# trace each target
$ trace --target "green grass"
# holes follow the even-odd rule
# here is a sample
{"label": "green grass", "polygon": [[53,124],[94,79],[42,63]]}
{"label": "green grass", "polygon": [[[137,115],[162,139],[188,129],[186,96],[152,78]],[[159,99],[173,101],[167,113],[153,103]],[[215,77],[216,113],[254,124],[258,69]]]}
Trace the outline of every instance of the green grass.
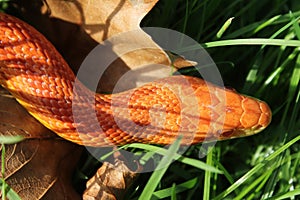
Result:
{"label": "green grass", "polygon": [[[169,148],[166,152],[166,153],[159,163],[157,167],[158,170],[154,171],[151,176],[149,180],[139,198],[141,200],[150,200],[156,188],[159,184],[161,179],[170,165],[176,157],[176,152],[179,150],[180,146],[180,142],[181,138],[178,138]],[[174,192],[171,192],[172,196],[174,196]],[[174,191],[175,189],[171,190]]]}
{"label": "green grass", "polygon": [[[273,112],[273,120],[269,127],[257,135],[245,138],[219,142],[202,161],[219,169],[223,173],[216,173],[198,168],[178,161],[169,166],[169,169],[162,178],[152,197],[154,199],[282,199],[286,198],[295,199],[300,195],[300,172],[299,168],[300,154],[300,129],[299,102],[300,90],[299,86],[300,76],[300,30],[299,26],[300,18],[300,4],[297,0],[275,1],[268,0],[236,1],[207,0],[199,1],[194,0],[176,1],[161,0],[143,21],[143,26],[156,26],[170,28],[182,32],[196,40],[208,51],[216,63],[222,75],[225,85],[235,88],[240,92],[267,101]],[[185,158],[192,158],[196,160],[201,145],[192,146],[184,155]],[[190,46],[179,50],[183,52],[199,48],[196,46]],[[177,186],[187,183],[192,183],[184,190]],[[141,183],[140,186],[150,184],[148,179],[146,183]],[[154,195],[163,191],[163,195],[158,196]],[[137,191],[136,196],[140,195]]]}

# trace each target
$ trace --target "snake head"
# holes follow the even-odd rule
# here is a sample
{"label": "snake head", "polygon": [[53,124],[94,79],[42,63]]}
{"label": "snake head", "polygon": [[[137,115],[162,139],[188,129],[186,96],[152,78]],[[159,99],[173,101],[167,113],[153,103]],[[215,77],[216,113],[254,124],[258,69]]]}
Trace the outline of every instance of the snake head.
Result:
{"label": "snake head", "polygon": [[[260,132],[266,128],[270,123],[272,118],[272,114],[271,110],[268,105],[264,102],[259,100],[252,97],[244,96],[240,96],[242,97],[241,104],[242,109],[242,113],[239,119],[239,125],[234,128],[223,129],[222,131],[219,131],[219,135],[218,139],[222,140],[253,135]],[[228,103],[229,105],[226,112],[229,116],[231,111],[232,112],[233,112],[231,108],[230,107],[231,103]],[[235,122],[231,121],[231,124]],[[235,119],[231,118],[231,120]],[[230,121],[229,118],[228,121]],[[226,128],[226,123],[225,126]]]}

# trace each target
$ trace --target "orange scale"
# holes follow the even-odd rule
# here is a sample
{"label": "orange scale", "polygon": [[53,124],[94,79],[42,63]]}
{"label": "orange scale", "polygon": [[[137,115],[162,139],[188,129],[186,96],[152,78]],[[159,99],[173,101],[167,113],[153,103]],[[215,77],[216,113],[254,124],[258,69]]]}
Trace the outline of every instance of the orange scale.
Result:
{"label": "orange scale", "polygon": [[61,115],[62,116],[66,116],[70,115],[70,110],[62,108],[59,108],[59,112]]}
{"label": "orange scale", "polygon": [[50,91],[55,91],[56,89],[56,85],[52,83],[49,83],[48,88],[49,86]]}
{"label": "orange scale", "polygon": [[229,107],[236,108],[241,108],[241,102],[243,101],[243,97],[239,95],[238,94],[231,91],[232,90],[227,90],[226,93],[226,103],[227,103],[231,106]]}
{"label": "orange scale", "polygon": [[241,124],[240,120],[243,113],[241,112],[237,113],[239,112],[231,111],[233,112],[226,112],[225,117],[224,124],[224,128],[227,129],[231,129],[236,127],[240,127],[241,125]]}
{"label": "orange scale", "polygon": [[71,127],[73,126],[71,122],[73,122],[73,118],[71,116],[65,115],[63,116],[61,116],[62,121],[67,122],[71,123],[70,124],[70,128]]}
{"label": "orange scale", "polygon": [[60,100],[58,100],[57,103],[58,107],[61,107],[66,109],[69,108],[71,109],[71,102],[69,102],[64,99]]}
{"label": "orange scale", "polygon": [[49,98],[50,96],[49,91],[47,90],[42,90],[42,95],[44,98],[42,99],[46,98]]}
{"label": "orange scale", "polygon": [[260,114],[258,117],[257,115],[243,114],[240,120],[241,123],[244,128],[249,128],[253,127],[258,124]]}
{"label": "orange scale", "polygon": [[261,114],[260,109],[260,108],[257,102],[252,99],[248,98],[245,98],[242,103],[242,105],[244,112],[241,117],[240,120],[241,123],[244,128],[250,128],[258,124],[259,119]]}

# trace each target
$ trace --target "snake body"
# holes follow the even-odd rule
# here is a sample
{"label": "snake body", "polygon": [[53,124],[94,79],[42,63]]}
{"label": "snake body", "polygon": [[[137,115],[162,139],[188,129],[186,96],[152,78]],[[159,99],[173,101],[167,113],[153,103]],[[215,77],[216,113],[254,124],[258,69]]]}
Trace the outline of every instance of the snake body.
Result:
{"label": "snake body", "polygon": [[262,130],[271,122],[271,111],[266,103],[257,99],[239,94],[232,90],[222,88],[206,82],[202,79],[185,76],[173,76],[146,84],[142,87],[116,94],[107,95],[94,93],[80,83],[75,85],[76,77],[66,62],[49,41],[41,34],[32,27],[20,20],[5,14],[0,14],[0,83],[5,88],[37,119],[48,128],[64,138],[79,144],[94,146],[100,146],[121,145],[135,142],[161,144],[171,144],[179,135],[183,136],[181,143],[188,145],[210,140],[226,139],[254,134]]}

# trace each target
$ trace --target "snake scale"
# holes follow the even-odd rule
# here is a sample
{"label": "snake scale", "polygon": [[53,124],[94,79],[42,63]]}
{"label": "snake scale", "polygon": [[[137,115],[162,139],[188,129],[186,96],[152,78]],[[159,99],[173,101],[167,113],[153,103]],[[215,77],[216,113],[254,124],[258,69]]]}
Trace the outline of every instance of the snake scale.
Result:
{"label": "snake scale", "polygon": [[9,91],[28,112],[48,128],[64,138],[79,144],[91,146],[101,146],[122,145],[135,142],[167,145],[172,143],[179,135],[183,136],[181,143],[185,145],[194,144],[205,141],[226,139],[255,134],[264,129],[271,122],[271,110],[265,102],[240,94],[233,90],[221,88],[198,78],[186,76],[173,76],[149,83],[135,89],[115,94],[98,94],[91,91],[80,83],[75,85],[76,77],[64,59],[46,38],[32,27],[19,19],[5,14],[0,14],[0,84]]}

